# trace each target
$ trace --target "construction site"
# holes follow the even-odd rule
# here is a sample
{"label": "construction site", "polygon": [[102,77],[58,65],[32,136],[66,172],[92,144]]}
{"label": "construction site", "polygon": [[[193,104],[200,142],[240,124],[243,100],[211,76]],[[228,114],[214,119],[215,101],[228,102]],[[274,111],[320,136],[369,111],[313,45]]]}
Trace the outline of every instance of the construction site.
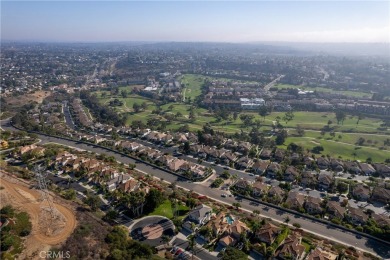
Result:
{"label": "construction site", "polygon": [[77,223],[74,209],[69,205],[63,202],[63,200],[50,193],[41,181],[45,182],[43,178],[37,180],[33,185],[17,178],[1,170],[0,175],[0,184],[2,188],[0,192],[1,207],[9,204],[16,208],[29,214],[32,225],[32,231],[25,241],[25,249],[18,259],[35,259],[39,258],[39,252],[48,250],[63,243],[72,233],[75,228]]}

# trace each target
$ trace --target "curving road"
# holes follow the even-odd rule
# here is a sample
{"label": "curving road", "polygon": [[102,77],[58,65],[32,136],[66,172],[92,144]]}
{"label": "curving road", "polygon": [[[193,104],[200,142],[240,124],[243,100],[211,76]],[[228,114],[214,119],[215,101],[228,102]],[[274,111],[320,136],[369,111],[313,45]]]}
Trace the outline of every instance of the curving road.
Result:
{"label": "curving road", "polygon": [[[296,223],[300,224],[303,230],[314,234],[340,243],[348,246],[352,246],[364,251],[372,253],[384,258],[390,258],[390,249],[389,245],[367,237],[357,238],[355,234],[353,233],[330,227],[312,220],[261,205],[256,206],[248,200],[244,199],[240,202],[242,209],[251,212],[256,209],[260,210],[261,216],[269,218],[275,221],[282,222],[289,216],[291,224]],[[171,183],[176,182],[178,187],[190,190],[226,204],[230,205],[234,202],[238,202],[233,197],[221,198],[223,191],[216,189],[211,189],[208,184],[190,183],[181,179],[176,176],[146,164],[138,162],[130,158],[93,145],[85,144],[74,141],[63,140],[58,138],[39,135],[43,144],[51,142],[86,150],[100,154],[104,153],[111,156],[114,156],[117,160],[126,164],[132,163],[136,163],[136,168],[143,173],[147,173]],[[3,129],[13,131],[17,130],[10,125],[8,121],[2,120],[0,124]]]}

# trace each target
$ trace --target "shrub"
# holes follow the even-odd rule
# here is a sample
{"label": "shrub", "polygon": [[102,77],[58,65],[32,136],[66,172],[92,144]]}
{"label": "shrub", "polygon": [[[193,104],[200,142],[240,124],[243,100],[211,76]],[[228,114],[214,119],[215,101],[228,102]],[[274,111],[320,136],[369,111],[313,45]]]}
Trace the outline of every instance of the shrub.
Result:
{"label": "shrub", "polygon": [[301,225],[298,223],[293,223],[293,226],[297,228],[301,228]]}

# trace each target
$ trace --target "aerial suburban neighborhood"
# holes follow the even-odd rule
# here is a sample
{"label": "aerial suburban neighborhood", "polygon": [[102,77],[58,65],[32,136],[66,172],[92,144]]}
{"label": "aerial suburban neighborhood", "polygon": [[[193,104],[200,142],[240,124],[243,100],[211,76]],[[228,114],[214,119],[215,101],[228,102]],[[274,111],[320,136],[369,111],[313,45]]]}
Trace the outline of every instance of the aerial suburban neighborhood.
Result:
{"label": "aerial suburban neighborhood", "polygon": [[[247,18],[267,7],[264,2],[228,3],[226,9],[227,38],[193,38],[197,30],[217,36],[222,27],[210,32],[212,25],[221,26],[214,8],[221,3],[161,3],[159,14],[150,8],[158,3],[122,2],[102,2],[93,7],[87,3],[31,3],[31,11],[41,4],[43,18],[51,7],[61,13],[74,9],[74,21],[80,28],[57,30],[67,15],[57,17],[55,24],[46,26],[56,29],[50,41],[22,40],[44,30],[34,28],[20,20],[32,33],[25,32],[26,38],[13,38],[23,27],[11,26],[10,17],[5,15],[5,38],[1,38],[0,127],[0,259],[220,259],[224,260],[259,259],[333,260],[390,259],[390,69],[388,41],[351,41],[317,42],[311,31],[309,41],[295,41],[291,33],[284,31],[292,40],[265,40],[244,40],[255,32],[247,30],[244,38],[230,38],[239,23],[252,27]],[[177,15],[174,24],[154,34],[163,37],[141,39],[115,38],[119,26],[110,26],[110,30],[95,17],[91,21],[108,39],[86,40],[95,31],[81,32],[87,22],[79,20],[81,5],[90,6],[91,13],[112,12],[115,8],[118,20],[138,18],[151,26],[159,20],[163,29]],[[205,19],[200,27],[187,27],[194,15],[183,16],[174,10],[182,5],[197,10],[202,5]],[[25,2],[4,4],[9,16],[19,7],[36,23],[39,16],[33,19]],[[179,28],[186,28],[186,41],[167,35]],[[73,35],[73,29],[79,36],[66,40],[56,39],[57,33]],[[135,36],[149,28],[127,26]],[[124,11],[142,7],[143,12],[131,14]],[[384,9],[380,2],[368,4],[370,8],[382,6],[376,13]],[[312,3],[318,5],[336,6],[341,3]],[[348,7],[346,17],[355,17]],[[267,3],[280,9],[281,3]],[[242,17],[241,7],[247,10]],[[301,20],[309,23],[305,15]]]}

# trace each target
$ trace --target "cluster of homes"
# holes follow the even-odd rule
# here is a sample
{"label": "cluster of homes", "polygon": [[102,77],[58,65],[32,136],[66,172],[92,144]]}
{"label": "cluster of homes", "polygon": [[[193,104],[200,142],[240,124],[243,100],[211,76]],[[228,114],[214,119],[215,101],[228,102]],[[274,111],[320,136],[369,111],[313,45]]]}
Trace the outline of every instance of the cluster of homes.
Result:
{"label": "cluster of homes", "polygon": [[[355,99],[352,97],[343,95],[338,93],[305,91],[300,89],[282,89],[273,94],[265,90],[257,84],[247,84],[247,86],[240,86],[235,83],[228,86],[225,82],[214,82],[204,100],[204,105],[215,105],[246,110],[247,109],[257,109],[261,106],[266,106],[278,111],[286,111],[292,109],[301,109],[319,111],[332,111],[336,108],[351,111],[370,114],[385,115],[390,115],[390,102],[383,102],[368,100],[370,94],[367,94],[367,99]],[[268,99],[266,104],[263,98]]]}
{"label": "cluster of homes", "polygon": [[[280,204],[291,209],[304,213],[305,212],[311,215],[319,216],[323,216],[326,218],[336,218],[340,220],[345,220],[355,225],[364,225],[370,216],[376,221],[378,225],[383,226],[390,225],[390,220],[388,216],[373,213],[371,214],[367,214],[362,209],[350,207],[347,199],[341,202],[328,200],[324,200],[320,198],[310,196],[294,191],[287,192],[278,186],[271,186],[266,184],[261,180],[257,180],[253,182],[247,180],[241,179],[234,184],[233,188],[236,192],[249,195],[255,198],[259,198],[275,204]],[[351,195],[357,199],[362,200],[369,200],[382,203],[390,203],[390,190],[383,187],[376,186],[371,192],[369,187],[362,184],[357,184],[352,188]]]}
{"label": "cluster of homes", "polygon": [[36,144],[33,144],[29,145],[23,146],[13,151],[12,156],[16,159],[20,159],[27,155],[31,155],[32,158],[38,158],[44,156],[44,153],[46,149],[44,147],[38,146]]}
{"label": "cluster of homes", "polygon": [[217,214],[212,212],[212,210],[208,205],[201,204],[190,211],[183,225],[184,228],[191,232],[195,232],[203,238],[206,242],[214,242],[223,247],[234,246],[242,250],[242,244],[243,232],[254,244],[254,249],[258,248],[259,243],[264,243],[268,246],[274,245],[276,249],[274,256],[275,259],[304,259],[330,259],[335,260],[338,256],[338,254],[325,247],[319,246],[315,249],[307,253],[302,243],[302,234],[298,231],[287,232],[288,235],[277,245],[275,245],[278,237],[283,235],[283,228],[270,223],[266,223],[256,230],[251,230],[244,222],[229,214],[223,211]]}
{"label": "cluster of homes", "polygon": [[194,180],[201,180],[206,178],[215,172],[215,170],[196,163],[190,162],[186,160],[180,159],[169,154],[165,154],[159,150],[148,147],[136,142],[124,141],[117,145],[126,151],[131,153],[135,153],[139,157],[143,159],[147,159],[151,161],[157,165],[164,167],[169,170],[173,172],[181,174],[185,176]]}
{"label": "cluster of homes", "polygon": [[32,122],[39,124],[43,126],[49,126],[54,129],[60,132],[66,132],[67,130],[65,124],[65,120],[64,115],[62,109],[62,102],[48,102],[39,106],[27,111]]}
{"label": "cluster of homes", "polygon": [[81,99],[75,98],[72,103],[73,112],[75,116],[78,120],[80,124],[84,127],[90,127],[93,123],[86,113],[83,107]]}
{"label": "cluster of homes", "polygon": [[79,156],[65,151],[56,155],[55,159],[53,161],[52,167],[57,170],[57,174],[69,173],[77,175],[82,173],[84,177],[89,181],[106,188],[109,191],[120,190],[124,192],[130,192],[142,190],[146,193],[149,191],[147,186],[143,185],[137,180],[131,176],[129,172],[127,173],[122,172],[103,162],[95,159]]}

